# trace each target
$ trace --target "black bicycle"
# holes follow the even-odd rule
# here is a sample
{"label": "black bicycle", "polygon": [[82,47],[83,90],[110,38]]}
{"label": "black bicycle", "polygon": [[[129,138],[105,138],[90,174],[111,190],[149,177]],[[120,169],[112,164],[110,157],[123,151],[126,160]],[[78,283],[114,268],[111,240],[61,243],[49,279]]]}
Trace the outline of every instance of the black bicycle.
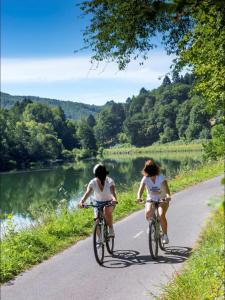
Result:
{"label": "black bicycle", "polygon": [[97,262],[98,262],[101,266],[104,260],[105,246],[109,254],[111,255],[113,254],[114,244],[114,237],[109,236],[108,231],[108,226],[105,219],[103,209],[104,211],[104,207],[110,206],[114,206],[115,205],[111,203],[113,202],[109,202],[108,204],[102,203],[104,204],[100,204],[94,205],[93,203],[85,205],[84,204],[84,208],[88,208],[90,207],[97,208],[97,217],[95,220],[93,230],[93,242],[94,254]]}
{"label": "black bicycle", "polygon": [[160,246],[160,249],[164,251],[165,250],[164,245],[162,240],[163,234],[160,223],[159,214],[158,210],[159,204],[165,201],[166,200],[162,199],[158,201],[149,201],[154,204],[154,214],[152,219],[149,224],[149,232],[148,236],[149,244],[149,248],[151,256],[153,259],[157,259],[158,255],[158,249]]}

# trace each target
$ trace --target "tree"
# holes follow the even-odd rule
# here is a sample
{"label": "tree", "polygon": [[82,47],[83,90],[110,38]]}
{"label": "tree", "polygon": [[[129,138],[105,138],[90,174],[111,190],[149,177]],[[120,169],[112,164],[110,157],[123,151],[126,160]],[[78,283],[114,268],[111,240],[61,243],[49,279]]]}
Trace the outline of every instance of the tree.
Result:
{"label": "tree", "polygon": [[221,124],[217,124],[219,125],[215,125],[212,129],[212,137],[213,139],[208,143],[203,145],[205,152],[206,159],[207,158],[211,158],[215,159],[219,158],[225,154],[225,145],[224,130],[224,126]]}
{"label": "tree", "polygon": [[7,122],[8,116],[8,111],[0,108],[0,137],[1,135],[0,142],[0,164],[1,168],[0,169],[5,170],[3,169],[7,168],[8,161],[10,160],[10,137],[9,122]]}
{"label": "tree", "polygon": [[125,114],[123,105],[120,103],[116,103],[112,102],[107,104],[105,108],[100,112],[97,118],[97,122],[95,127],[94,130],[97,142],[99,146],[109,146],[115,144],[117,141],[117,137],[118,133],[122,132],[123,122],[125,119]]}
{"label": "tree", "polygon": [[135,59],[140,56],[144,59],[148,58],[149,52],[154,46],[153,38],[157,33],[161,34],[165,47],[169,54],[174,53],[177,55],[176,65],[178,70],[186,65],[191,66],[196,79],[196,89],[203,94],[208,108],[215,112],[218,107],[224,107],[225,91],[225,25],[225,7],[223,1],[217,0],[206,0],[198,1],[194,0],[152,1],[138,0],[140,1],[108,0],[87,0],[81,2],[80,6],[85,14],[91,14],[91,22],[86,28],[84,35],[84,39],[85,47],[89,47],[94,51],[93,59],[98,61],[107,60],[112,60],[117,62],[120,69],[124,69],[131,59]]}
{"label": "tree", "polygon": [[189,124],[185,132],[185,134],[188,140],[191,141],[191,140],[200,138],[202,130],[206,129],[210,129],[210,124],[209,119],[210,121],[210,116],[201,103],[196,103],[192,108],[190,112],[190,115]]}
{"label": "tree", "polygon": [[[86,28],[84,35],[85,47],[91,47],[94,52],[93,58],[99,61],[106,59],[114,60],[119,63],[119,68],[122,69],[130,62],[132,55],[136,58],[140,55],[146,60],[149,51],[155,46],[152,39],[157,32],[163,33],[175,30],[178,36],[187,32],[191,25],[190,15],[187,13],[191,10],[187,6],[187,1],[181,0],[179,1],[149,1],[141,0],[137,1],[109,0],[92,0],[81,2],[80,7],[84,13],[92,15],[91,23]],[[175,39],[173,31],[170,33],[171,37]],[[194,1],[188,1],[194,6]]]}
{"label": "tree", "polygon": [[93,115],[91,114],[90,114],[87,119],[87,122],[89,126],[93,128],[96,124],[96,121]]}
{"label": "tree", "polygon": [[177,135],[175,130],[169,127],[165,127],[165,128],[163,132],[163,133],[160,134],[160,142],[165,143],[173,141],[177,139]]}
{"label": "tree", "polygon": [[124,123],[124,128],[125,132],[129,138],[131,142],[132,145],[139,146],[143,145],[143,140],[144,124],[141,113],[140,113],[127,118]]}
{"label": "tree", "polygon": [[192,102],[190,101],[184,101],[186,102],[182,103],[178,112],[176,120],[176,126],[178,133],[179,138],[182,139],[186,139],[186,137],[185,133],[188,127],[190,117],[190,113],[192,105]]}
{"label": "tree", "polygon": [[79,143],[77,135],[77,125],[76,123],[71,121],[72,120],[66,120],[63,130],[60,136],[61,136],[62,141],[63,145],[67,150],[71,150],[75,148],[79,148]]}
{"label": "tree", "polygon": [[194,21],[193,29],[189,31],[179,43],[178,48],[179,54],[178,65],[182,67],[187,64],[192,66],[192,71],[195,77],[195,91],[200,92],[203,96],[202,100],[204,100],[207,107],[211,112],[216,113],[219,107],[224,107],[225,95],[225,80],[224,82],[225,74],[225,30],[225,7],[223,1],[213,0],[215,1],[205,0],[199,2],[195,9],[192,10],[192,17]]}
{"label": "tree", "polygon": [[171,82],[170,78],[166,75],[163,80],[162,85],[163,86],[170,85],[171,83]]}
{"label": "tree", "polygon": [[28,104],[32,104],[33,102],[29,99],[28,98],[24,98],[21,103],[17,101],[10,110],[9,113],[10,111],[10,118],[14,120],[14,122],[21,121],[23,117],[23,115],[22,115],[26,108]]}
{"label": "tree", "polygon": [[181,79],[179,75],[179,72],[175,69],[174,71],[173,69],[172,78],[173,83],[179,83]]}
{"label": "tree", "polygon": [[24,125],[26,126],[26,130],[29,136],[26,147],[31,161],[44,161],[50,159],[56,159],[60,154],[62,150],[62,145],[61,140],[57,138],[57,135],[52,126],[48,123],[42,124],[44,123],[38,123],[34,121],[29,121],[31,122],[25,122]]}
{"label": "tree", "polygon": [[148,91],[143,87],[142,87],[139,93],[139,95],[144,95],[148,94]]}
{"label": "tree", "polygon": [[86,120],[81,120],[78,126],[78,137],[81,145],[83,149],[91,150],[94,154],[97,149],[96,142],[96,140],[94,134],[93,129],[88,125]]}

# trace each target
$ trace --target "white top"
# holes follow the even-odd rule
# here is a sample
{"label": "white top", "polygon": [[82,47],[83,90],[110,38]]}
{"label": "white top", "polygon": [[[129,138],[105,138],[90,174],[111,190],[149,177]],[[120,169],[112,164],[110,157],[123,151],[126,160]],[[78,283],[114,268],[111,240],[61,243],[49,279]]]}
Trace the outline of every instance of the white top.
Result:
{"label": "white top", "polygon": [[110,189],[110,187],[115,185],[114,180],[107,176],[105,180],[103,191],[100,190],[97,180],[97,178],[92,179],[89,183],[88,186],[88,188],[91,188],[94,192],[94,197],[96,201],[108,201],[112,200],[112,195]]}
{"label": "white top", "polygon": [[163,181],[165,181],[166,180],[164,176],[162,175],[157,175],[156,177],[155,184],[150,177],[146,176],[143,177],[141,181],[141,185],[143,182],[146,186],[147,190],[147,200],[150,200],[157,201],[162,198],[166,196],[164,191],[163,191],[161,186],[162,186]]}

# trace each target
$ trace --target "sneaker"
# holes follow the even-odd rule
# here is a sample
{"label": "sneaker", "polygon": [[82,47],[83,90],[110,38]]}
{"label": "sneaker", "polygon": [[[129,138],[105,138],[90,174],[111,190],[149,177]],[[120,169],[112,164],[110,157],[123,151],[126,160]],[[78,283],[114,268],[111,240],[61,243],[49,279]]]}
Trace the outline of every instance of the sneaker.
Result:
{"label": "sneaker", "polygon": [[115,235],[113,227],[111,227],[110,229],[109,227],[108,236],[109,237],[115,237]]}
{"label": "sneaker", "polygon": [[169,242],[169,240],[167,234],[164,234],[162,237],[162,243],[164,244],[168,244]]}

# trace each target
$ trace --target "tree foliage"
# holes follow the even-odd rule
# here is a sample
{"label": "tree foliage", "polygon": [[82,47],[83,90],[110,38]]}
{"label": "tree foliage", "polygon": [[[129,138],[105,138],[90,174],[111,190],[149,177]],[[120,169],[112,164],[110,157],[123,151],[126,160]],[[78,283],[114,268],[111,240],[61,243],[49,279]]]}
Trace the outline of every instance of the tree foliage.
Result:
{"label": "tree foliage", "polygon": [[210,122],[211,114],[207,112],[201,100],[201,97],[190,93],[193,84],[183,84],[183,78],[179,78],[179,83],[177,78],[175,83],[170,80],[170,84],[163,84],[158,88],[152,91],[146,92],[144,96],[141,92],[138,96],[132,98],[125,106],[126,118],[124,122],[123,129],[131,143],[136,146],[141,146],[150,145],[155,142],[159,142],[164,143],[173,141],[179,139],[190,141],[194,139],[203,138],[210,138],[210,133],[209,131],[211,127]]}
{"label": "tree foliage", "polygon": [[82,119],[79,124],[78,127],[78,137],[81,145],[83,149],[91,150],[89,151],[92,153],[93,153],[97,150],[96,141],[93,130],[88,124],[87,120]]}
{"label": "tree foliage", "polygon": [[[99,61],[108,59],[117,61],[121,70],[130,62],[133,57],[136,58],[141,55],[143,59],[147,59],[149,50],[153,49],[156,46],[152,40],[158,32],[169,32],[171,37],[174,35],[173,30],[180,36],[186,32],[191,26],[191,18],[186,12],[190,10],[186,2],[193,3],[197,1],[149,1],[141,0],[137,1],[133,0],[129,1],[117,0],[91,0],[87,1],[83,1],[80,5],[81,10],[86,14],[92,15],[90,25],[88,25],[84,34],[85,47],[91,47],[94,52],[93,58]],[[182,9],[185,13],[181,14]]]}
{"label": "tree foliage", "polygon": [[60,107],[52,108],[39,103],[34,103],[28,99],[23,100],[25,101],[17,102],[10,110],[0,109],[0,132],[1,136],[0,149],[0,170],[5,170],[14,167],[22,168],[29,166],[30,163],[35,162],[43,162],[49,160],[54,160],[62,157],[63,150],[71,150],[80,146],[77,135],[77,128],[75,123],[69,120],[67,120],[63,111]]}
{"label": "tree foliage", "polygon": [[97,118],[97,122],[95,127],[94,129],[97,142],[99,146],[109,146],[115,144],[117,136],[118,133],[122,132],[123,123],[125,119],[125,115],[124,108],[123,104],[119,103],[111,102],[106,104],[105,108],[100,112]]}

